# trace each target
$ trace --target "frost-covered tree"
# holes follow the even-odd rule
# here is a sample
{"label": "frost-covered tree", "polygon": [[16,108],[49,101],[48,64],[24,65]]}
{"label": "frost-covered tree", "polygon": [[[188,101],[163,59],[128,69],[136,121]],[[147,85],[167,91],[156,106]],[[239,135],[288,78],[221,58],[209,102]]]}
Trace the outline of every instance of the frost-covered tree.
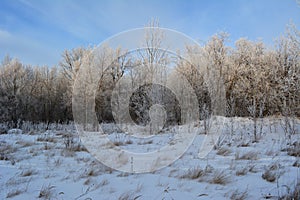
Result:
{"label": "frost-covered tree", "polygon": [[279,38],[277,42],[276,51],[276,61],[275,65],[276,69],[276,76],[274,76],[274,80],[277,86],[277,88],[280,93],[278,94],[279,100],[280,105],[284,105],[281,108],[281,112],[284,114],[295,114],[299,115],[300,111],[299,104],[300,106],[300,92],[299,88],[300,82],[300,33],[292,23],[287,28],[286,32],[284,37]]}
{"label": "frost-covered tree", "polygon": [[12,121],[16,125],[19,118],[21,118],[22,111],[24,98],[25,97],[24,92],[25,88],[27,85],[28,81],[25,68],[19,60],[15,59],[11,59],[10,57],[6,57],[3,62],[1,66],[0,74],[0,78],[1,94],[2,92],[0,103],[1,113],[1,117],[8,121]]}
{"label": "frost-covered tree", "polygon": [[[96,52],[90,47],[85,48],[81,47],[64,51],[58,67],[24,65],[21,61],[15,58],[5,57],[0,66],[0,121],[11,121],[13,126],[17,126],[21,120],[52,122],[50,121],[64,121],[72,119],[72,104],[73,86],[80,69],[97,65],[97,68],[91,68],[85,72],[89,79],[82,86],[80,95],[85,95],[89,106],[96,108],[99,121],[113,121],[113,113],[112,106],[119,108],[125,102],[121,99],[114,101],[115,105],[111,105],[111,95],[122,78],[130,80],[130,89],[136,88],[131,95],[129,106],[132,119],[141,124],[147,124],[149,120],[149,110],[152,105],[160,103],[167,112],[167,121],[179,123],[180,115],[180,104],[172,92],[166,86],[172,66],[176,73],[183,75],[193,89],[197,97],[199,105],[199,113],[220,114],[227,109],[227,116],[251,116],[254,122],[254,139],[258,137],[261,132],[262,116],[280,114],[286,117],[284,124],[286,132],[293,133],[293,118],[300,115],[300,34],[295,25],[289,24],[285,32],[276,42],[273,48],[268,48],[260,41],[253,41],[243,38],[237,40],[234,47],[225,46],[229,35],[220,33],[213,36],[201,48],[189,46],[185,49],[186,55],[179,56],[171,55],[161,48],[164,40],[164,34],[157,20],[152,20],[147,26],[144,43],[136,52],[128,52],[121,47],[116,49],[104,45],[101,51]],[[160,84],[150,84],[155,78],[160,80]],[[174,86],[180,80],[173,78]],[[181,59],[185,56],[192,62]],[[91,55],[96,55],[96,61]],[[129,87],[124,89],[129,92]],[[177,87],[182,89],[182,85]]]}

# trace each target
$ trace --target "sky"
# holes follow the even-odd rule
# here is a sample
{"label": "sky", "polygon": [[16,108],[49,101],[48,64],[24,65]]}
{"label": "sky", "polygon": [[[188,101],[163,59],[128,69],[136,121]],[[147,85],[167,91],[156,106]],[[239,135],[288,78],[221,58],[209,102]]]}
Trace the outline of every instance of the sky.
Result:
{"label": "sky", "polygon": [[242,37],[255,41],[260,40],[271,46],[276,38],[283,34],[287,24],[293,22],[300,31],[300,5],[299,0],[84,0],[0,0],[0,61],[6,56],[15,57],[25,64],[54,66],[59,63],[63,51],[79,47],[96,46],[111,36],[130,29],[143,27],[153,18],[159,19],[161,27],[177,30],[189,36],[199,42],[204,43],[213,35],[219,32],[229,32],[231,43]]}

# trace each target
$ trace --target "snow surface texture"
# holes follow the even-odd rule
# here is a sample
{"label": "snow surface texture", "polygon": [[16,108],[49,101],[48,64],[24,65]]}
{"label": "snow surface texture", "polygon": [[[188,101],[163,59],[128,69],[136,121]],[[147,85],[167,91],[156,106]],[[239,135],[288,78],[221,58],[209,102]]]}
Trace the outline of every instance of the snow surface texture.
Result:
{"label": "snow surface texture", "polygon": [[[13,129],[6,134],[0,135],[0,199],[76,199],[80,200],[95,199],[242,199],[276,199],[293,193],[295,188],[299,189],[300,167],[299,157],[300,153],[300,120],[293,120],[294,134],[290,134],[285,131],[284,120],[279,118],[265,118],[259,121],[258,127],[259,137],[258,142],[253,142],[253,125],[251,120],[247,118],[227,118],[221,135],[215,143],[215,147],[205,158],[199,157],[199,150],[204,137],[202,127],[203,122],[195,123],[194,128],[197,133],[195,140],[183,156],[169,166],[153,172],[137,174],[117,171],[105,166],[95,159],[80,142],[74,127],[70,126],[56,125],[46,131],[35,127],[35,131]],[[122,133],[112,124],[103,124],[102,126],[113,144],[123,149],[134,152],[151,152],[165,144],[170,143],[170,139],[180,126],[166,129],[154,137],[138,139]],[[120,157],[118,161],[121,164],[129,161]],[[135,165],[139,163],[131,163]]]}

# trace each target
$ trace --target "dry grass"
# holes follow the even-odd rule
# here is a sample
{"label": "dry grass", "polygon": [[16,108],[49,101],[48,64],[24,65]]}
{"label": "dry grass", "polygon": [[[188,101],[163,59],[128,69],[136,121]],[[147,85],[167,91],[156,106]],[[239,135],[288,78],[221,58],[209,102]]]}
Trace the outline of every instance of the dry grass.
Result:
{"label": "dry grass", "polygon": [[0,155],[3,154],[1,155],[5,154],[4,155],[15,153],[17,150],[17,148],[12,145],[8,144],[5,142],[1,142],[0,145]]}
{"label": "dry grass", "polygon": [[32,146],[36,143],[34,143],[30,141],[17,141],[16,144],[18,144],[22,147],[27,147]]}
{"label": "dry grass", "polygon": [[28,188],[29,185],[32,179],[33,178],[21,178],[21,179],[16,177],[12,177],[6,182],[6,186],[14,187],[18,188],[16,189],[11,190],[7,193],[6,198],[12,198],[23,193],[27,192]]}
{"label": "dry grass", "polygon": [[300,182],[299,182],[293,186],[295,187],[293,188],[289,188],[291,187],[286,186],[288,190],[288,193],[285,195],[279,198],[281,200],[299,200],[300,198]]}
{"label": "dry grass", "polygon": [[253,173],[257,173],[258,171],[255,164],[249,164],[248,169],[248,171]]}
{"label": "dry grass", "polygon": [[118,140],[120,141],[115,141],[112,143],[116,146],[121,146],[128,145],[133,143],[132,140],[128,140],[130,139],[123,141]]}
{"label": "dry grass", "polygon": [[54,164],[56,167],[61,166],[62,162],[63,161],[59,158],[58,158],[54,160]]}
{"label": "dry grass", "polygon": [[31,153],[31,156],[37,156],[38,154],[39,152],[40,154],[40,149],[35,147],[32,147],[27,150],[30,155]]}
{"label": "dry grass", "polygon": [[212,173],[214,169],[213,166],[212,166],[208,164],[209,165],[206,165],[205,169],[205,173]]}
{"label": "dry grass", "polygon": [[109,184],[109,183],[108,179],[104,179],[100,182],[100,186],[104,186]]}
{"label": "dry grass", "polygon": [[101,167],[100,167],[97,165],[93,165],[89,167],[90,168],[85,169],[83,173],[78,177],[80,178],[85,178],[94,177],[99,175],[102,174]]}
{"label": "dry grass", "polygon": [[42,186],[41,190],[40,190],[38,198],[43,198],[41,199],[49,200],[54,198],[54,194],[53,189],[56,187],[54,186],[48,185],[46,186]]}
{"label": "dry grass", "polygon": [[210,179],[210,183],[216,184],[225,185],[230,182],[231,179],[229,174],[224,170],[220,171],[221,170],[218,170],[214,172],[211,181]]}
{"label": "dry grass", "polygon": [[250,146],[250,142],[248,141],[243,141],[236,146],[238,147],[249,147]]}
{"label": "dry grass", "polygon": [[129,192],[125,192],[120,195],[118,199],[119,200],[129,200],[133,199],[133,192],[131,191],[127,191]]}
{"label": "dry grass", "polygon": [[28,135],[36,135],[37,133],[37,131],[31,130],[26,133]]}
{"label": "dry grass", "polygon": [[89,169],[86,174],[88,176],[98,176],[100,173],[100,171],[95,169]]}
{"label": "dry grass", "polygon": [[293,145],[293,146],[287,149],[287,153],[289,156],[300,157],[300,146],[298,143],[297,145]]}
{"label": "dry grass", "polygon": [[276,173],[272,171],[269,169],[268,169],[262,174],[262,178],[267,181],[270,182],[274,182],[276,179]]}
{"label": "dry grass", "polygon": [[122,141],[115,141],[112,143],[116,146],[123,146],[124,144],[124,142]]}
{"label": "dry grass", "polygon": [[188,169],[188,171],[184,172],[186,173],[182,175],[181,178],[186,179],[197,179],[205,175],[205,171],[199,167],[195,167]]}
{"label": "dry grass", "polygon": [[247,199],[248,195],[248,191],[247,190],[243,191],[239,191],[238,189],[236,190],[231,194],[230,199],[233,200],[243,200]]}
{"label": "dry grass", "polygon": [[118,177],[128,177],[130,174],[126,172],[121,172],[121,173],[116,176]]}
{"label": "dry grass", "polygon": [[247,167],[244,167],[236,170],[236,175],[239,176],[243,176],[247,174],[249,170]]}
{"label": "dry grass", "polygon": [[24,190],[18,189],[14,189],[10,191],[9,191],[6,196],[6,198],[12,198],[21,194],[25,192]]}
{"label": "dry grass", "polygon": [[268,150],[266,150],[265,155],[270,156],[277,156],[278,154],[278,152],[272,149]]}
{"label": "dry grass", "polygon": [[86,179],[83,184],[85,185],[89,185],[93,182],[92,177],[91,179],[90,177]]}
{"label": "dry grass", "polygon": [[227,156],[232,152],[231,149],[230,149],[227,147],[222,147],[218,149],[217,154],[218,155]]}
{"label": "dry grass", "polygon": [[27,177],[37,174],[37,171],[36,171],[32,169],[26,169],[22,171],[20,175],[22,177]]}
{"label": "dry grass", "polygon": [[118,197],[118,200],[136,200],[141,199],[139,198],[143,195],[138,195],[134,193],[136,192],[132,191],[128,191],[123,193]]}
{"label": "dry grass", "polygon": [[11,145],[6,143],[7,142],[0,142],[0,160],[9,161],[10,161],[13,166],[15,163],[16,162],[13,154],[16,152],[17,152],[17,148]]}
{"label": "dry grass", "polygon": [[299,160],[296,160],[293,164],[292,166],[295,167],[300,167],[300,163]]}
{"label": "dry grass", "polygon": [[250,152],[247,152],[241,155],[240,152],[236,152],[235,157],[236,160],[257,160],[258,158],[258,152],[252,151],[248,151]]}
{"label": "dry grass", "polygon": [[67,148],[66,149],[70,151],[79,152],[88,152],[87,148],[83,145],[80,143],[76,143],[78,144],[73,144],[73,145]]}
{"label": "dry grass", "polygon": [[153,142],[153,140],[147,140],[149,141],[144,141],[136,143],[139,145],[143,145],[152,144]]}
{"label": "dry grass", "polygon": [[54,143],[58,141],[53,137],[55,136],[42,135],[40,136],[38,136],[37,141],[40,142],[50,142]]}
{"label": "dry grass", "polygon": [[142,185],[144,184],[138,183],[135,190],[136,193],[140,193],[142,190],[144,186]]}
{"label": "dry grass", "polygon": [[12,177],[9,179],[8,180],[6,183],[6,186],[17,186],[24,185],[28,180],[27,181],[24,177],[24,179],[20,179],[19,177],[14,177],[16,176]]}
{"label": "dry grass", "polygon": [[74,151],[67,149],[63,149],[61,152],[61,156],[70,157],[75,157],[76,153]]}
{"label": "dry grass", "polygon": [[66,150],[78,152],[82,152],[83,151],[88,152],[88,151],[85,146],[81,143],[79,139],[73,136],[72,134],[65,133],[63,134],[62,135],[63,144],[64,144]]}
{"label": "dry grass", "polygon": [[266,168],[264,173],[262,174],[262,178],[267,181],[270,182],[275,182],[280,176],[284,172],[281,172],[279,171],[281,167],[281,165],[279,163],[275,162],[273,163],[272,163]]}
{"label": "dry grass", "polygon": [[280,168],[280,164],[276,162],[272,163],[268,166],[269,171],[270,170],[276,170]]}

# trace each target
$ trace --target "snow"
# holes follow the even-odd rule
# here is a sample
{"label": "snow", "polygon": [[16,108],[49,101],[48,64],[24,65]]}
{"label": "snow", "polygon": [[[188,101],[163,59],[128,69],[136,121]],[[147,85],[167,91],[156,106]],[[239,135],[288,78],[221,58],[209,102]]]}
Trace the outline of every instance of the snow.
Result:
{"label": "snow", "polygon": [[[202,134],[202,121],[194,125],[192,131],[197,133],[193,143],[183,155],[170,165],[154,172],[134,174],[115,170],[103,165],[87,151],[82,146],[75,130],[69,127],[44,131],[30,131],[26,132],[18,129],[9,130],[7,134],[0,135],[0,199],[76,199],[80,200],[91,199],[228,199],[244,194],[246,199],[252,199],[277,198],[286,194],[295,187],[299,180],[300,173],[299,166],[292,166],[300,158],[289,155],[288,150],[299,141],[300,122],[297,120],[296,128],[297,134],[289,136],[284,133],[283,126],[280,119],[270,117],[263,120],[262,131],[257,142],[253,142],[252,127],[252,121],[247,118],[226,118],[222,128],[220,137],[215,143],[215,147],[204,157],[199,156],[200,148],[206,136]],[[109,140],[114,143],[118,142],[118,147],[127,151],[138,152],[151,152],[171,142],[180,128],[166,129],[159,134],[148,138],[138,138],[122,133],[112,124],[103,124],[103,129],[108,135]],[[276,176],[275,182],[269,182],[261,177],[268,170]],[[192,179],[192,172],[202,172]],[[220,182],[216,179],[217,175],[223,175]],[[67,144],[68,137],[71,136],[71,142]]]}
{"label": "snow", "polygon": [[10,134],[21,134],[24,132],[20,129],[10,129],[10,131],[9,129],[7,133]]}

